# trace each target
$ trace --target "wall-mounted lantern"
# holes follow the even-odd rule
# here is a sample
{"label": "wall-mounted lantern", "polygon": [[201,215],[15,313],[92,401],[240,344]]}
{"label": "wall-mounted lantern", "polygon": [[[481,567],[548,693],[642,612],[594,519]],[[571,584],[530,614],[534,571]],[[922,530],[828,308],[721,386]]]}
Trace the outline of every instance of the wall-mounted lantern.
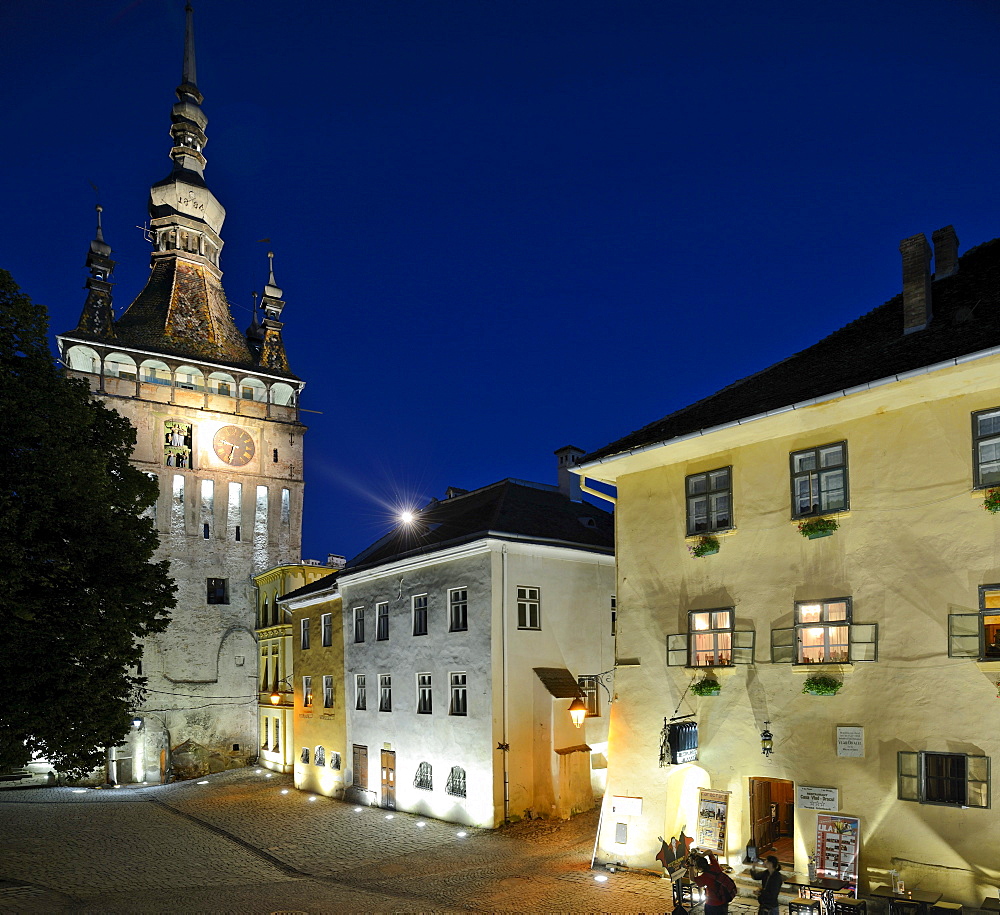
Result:
{"label": "wall-mounted lantern", "polygon": [[764,728],[761,733],[761,742],[762,754],[769,757],[773,751],[773,735],[769,729],[768,729],[770,721],[765,721]]}
{"label": "wall-mounted lantern", "polygon": [[579,698],[575,698],[570,705],[568,710],[571,717],[576,728],[580,728],[587,715],[587,705]]}

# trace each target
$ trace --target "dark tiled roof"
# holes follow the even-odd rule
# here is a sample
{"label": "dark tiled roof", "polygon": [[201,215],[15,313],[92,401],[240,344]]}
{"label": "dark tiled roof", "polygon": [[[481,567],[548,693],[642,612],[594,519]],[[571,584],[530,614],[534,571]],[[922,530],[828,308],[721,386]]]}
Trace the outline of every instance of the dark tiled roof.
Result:
{"label": "dark tiled roof", "polygon": [[584,463],[654,444],[899,374],[1000,345],[1000,238],[974,248],[961,257],[957,273],[932,283],[933,318],[926,329],[903,335],[903,302],[900,294],[812,346],[788,358],[642,428],[582,458]]}
{"label": "dark tiled roof", "polygon": [[442,501],[433,501],[418,513],[418,520],[412,526],[401,525],[346,564],[346,572],[358,571],[408,556],[426,553],[491,535],[499,538],[522,539],[537,542],[557,542],[608,554],[613,551],[614,538],[613,515],[586,502],[572,502],[555,487],[507,479],[466,494]]}
{"label": "dark tiled roof", "polygon": [[278,602],[290,599],[295,599],[328,589],[336,584],[339,572],[334,572],[309,583],[297,589],[282,595],[277,598]]}

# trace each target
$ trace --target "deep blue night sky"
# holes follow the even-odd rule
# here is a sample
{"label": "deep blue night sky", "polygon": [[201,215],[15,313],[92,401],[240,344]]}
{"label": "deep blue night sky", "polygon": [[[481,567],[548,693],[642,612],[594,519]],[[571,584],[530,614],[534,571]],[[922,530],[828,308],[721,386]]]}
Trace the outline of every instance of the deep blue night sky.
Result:
{"label": "deep blue night sky", "polygon": [[[900,288],[899,239],[953,223],[964,250],[1000,234],[998,54],[1000,6],[990,0],[844,0],[838,3],[676,3],[671,0],[307,0],[290,4],[244,0],[195,0],[199,83],[209,121],[206,179],[226,209],[224,283],[241,330],[250,320],[251,291],[263,285],[269,248],[285,295],[285,340],[293,370],[306,380],[306,496],[304,556],[353,555],[386,531],[399,500],[420,504],[452,485],[471,489],[507,476],[555,482],[554,450],[568,443],[592,450],[807,345],[893,296]],[[96,183],[117,267],[116,308],[127,306],[146,280],[149,248],[141,233],[149,185],[169,173],[169,111],[181,72],[183,0],[3,3],[5,110],[0,263],[52,316],[53,333],[74,328],[83,302],[84,256],[93,231]]]}

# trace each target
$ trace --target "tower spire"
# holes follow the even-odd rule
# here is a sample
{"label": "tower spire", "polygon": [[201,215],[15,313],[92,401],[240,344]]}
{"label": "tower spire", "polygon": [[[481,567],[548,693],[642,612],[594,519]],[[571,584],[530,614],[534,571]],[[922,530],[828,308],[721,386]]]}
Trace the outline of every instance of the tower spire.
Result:
{"label": "tower spire", "polygon": [[97,223],[95,237],[90,244],[85,264],[90,274],[85,283],[88,294],[76,329],[81,334],[100,339],[113,339],[115,335],[113,326],[112,287],[110,277],[116,262],[110,258],[112,248],[104,240],[101,220],[102,206],[98,204],[95,209],[97,213]]}
{"label": "tower spire", "polygon": [[282,300],[283,291],[276,283],[274,275],[274,254],[270,250],[267,255],[269,260],[269,278],[261,298],[261,304],[264,314],[264,320],[258,325],[255,311],[254,323],[247,332],[248,342],[251,338],[251,333],[256,330],[259,336],[258,363],[264,368],[290,371],[281,335],[282,323],[279,318],[286,303]]}
{"label": "tower spire", "polygon": [[183,63],[181,85],[197,86],[196,64],[194,38],[193,11],[191,4],[187,3],[185,7],[186,22],[184,56]]}

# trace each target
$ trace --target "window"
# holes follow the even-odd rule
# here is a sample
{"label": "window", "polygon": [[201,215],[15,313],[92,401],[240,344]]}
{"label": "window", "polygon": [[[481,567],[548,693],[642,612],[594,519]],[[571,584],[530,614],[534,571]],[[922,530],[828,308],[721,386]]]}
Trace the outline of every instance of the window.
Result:
{"label": "window", "polygon": [[1000,408],[973,414],[974,482],[975,488],[983,488],[1000,484]]}
{"label": "window", "polygon": [[376,604],[376,640],[387,640],[389,636],[389,606],[388,602],[381,602]]}
{"label": "window", "polygon": [[334,677],[329,675],[323,675],[323,707],[328,709],[334,707]]}
{"label": "window", "polygon": [[518,629],[540,629],[540,593],[538,588],[517,586],[517,601]]}
{"label": "window", "polygon": [[269,719],[264,716],[262,723],[262,741],[261,746],[263,750],[269,750],[269,745],[268,739],[269,733]]}
{"label": "window", "polygon": [[965,807],[990,808],[990,761],[988,757],[955,753],[919,752],[899,751],[898,756],[898,799],[922,803]]}
{"label": "window", "polygon": [[366,710],[367,706],[366,697],[366,675],[356,675],[355,679],[356,683],[356,702],[355,706],[356,710]]}
{"label": "window", "polygon": [[853,611],[850,597],[824,601],[802,601],[795,604],[795,624],[793,628],[772,630],[771,637],[772,662],[789,662],[799,664],[817,664],[850,663],[877,660],[877,624],[860,624],[852,621]]}
{"label": "window", "polygon": [[467,674],[464,672],[454,672],[450,674],[450,703],[449,714],[456,716],[467,716]]}
{"label": "window", "polygon": [[980,613],[949,614],[949,657],[975,658],[981,660],[1000,660],[1000,584],[981,586],[979,590],[980,602]]}
{"label": "window", "polygon": [[302,680],[303,692],[303,708],[311,708],[313,704],[312,681],[312,676],[303,676]]}
{"label": "window", "polygon": [[220,605],[225,604],[229,604],[228,579],[222,578],[209,578],[207,581],[207,603]]}
{"label": "window", "polygon": [[731,508],[732,501],[731,468],[728,467],[692,475],[686,477],[687,530],[688,535],[727,530],[733,528]]}
{"label": "window", "polygon": [[420,762],[413,783],[415,788],[430,791],[432,790],[432,765],[428,762]]}
{"label": "window", "polygon": [[598,680],[597,676],[582,676],[578,678],[578,684],[583,694],[583,700],[587,708],[586,717],[599,717],[600,713],[599,709]]}
{"label": "window", "polygon": [[310,752],[308,747],[302,747],[300,755],[300,761],[305,764],[309,763],[310,756]]}
{"label": "window", "polygon": [[799,518],[823,513],[843,510],[848,507],[847,451],[846,441],[813,449],[795,452],[790,455],[791,467],[792,510],[793,517]]}
{"label": "window", "polygon": [[704,667],[722,667],[737,664],[752,664],[754,659],[755,631],[735,631],[735,614],[732,608],[689,611],[688,616],[688,632],[667,636],[668,666]]}
{"label": "window", "polygon": [[341,755],[337,752],[331,752],[330,755],[329,768],[332,770],[341,770]]}
{"label": "window", "polygon": [[323,647],[331,647],[333,635],[333,613],[321,614],[321,639]]}
{"label": "window", "polygon": [[314,765],[322,767],[325,766],[325,748],[322,746],[316,746],[314,752]]}
{"label": "window", "polygon": [[616,596],[611,596],[611,636],[616,638],[617,632],[617,611]]}
{"label": "window", "polygon": [[192,465],[191,457],[192,447],[192,425],[175,421],[165,421],[164,426],[164,465],[184,469],[190,469]]}
{"label": "window", "polygon": [[451,768],[446,784],[446,792],[450,795],[466,798],[466,777],[465,770],[457,766]]}
{"label": "window", "polygon": [[367,746],[359,745],[353,745],[352,780],[353,786],[366,790],[368,785],[368,757]]}
{"label": "window", "polygon": [[391,712],[391,675],[380,675],[379,680],[379,712]]}
{"label": "window", "polygon": [[355,643],[363,643],[365,640],[365,632],[364,607],[356,607],[354,610],[354,639]]}
{"label": "window", "polygon": [[468,606],[467,589],[453,589],[449,591],[449,631],[467,631],[467,614]]}
{"label": "window", "polygon": [[412,597],[413,636],[427,635],[427,616],[428,610],[427,595],[421,595]]}
{"label": "window", "polygon": [[280,748],[280,723],[278,719],[274,719],[273,724],[273,735],[274,741],[272,747],[272,752],[279,752]]}
{"label": "window", "polygon": [[302,650],[306,650],[310,648],[310,618],[306,617],[300,620],[300,646]]}
{"label": "window", "polygon": [[417,708],[417,714],[432,714],[432,675],[428,673],[417,674],[417,691],[418,695]]}

